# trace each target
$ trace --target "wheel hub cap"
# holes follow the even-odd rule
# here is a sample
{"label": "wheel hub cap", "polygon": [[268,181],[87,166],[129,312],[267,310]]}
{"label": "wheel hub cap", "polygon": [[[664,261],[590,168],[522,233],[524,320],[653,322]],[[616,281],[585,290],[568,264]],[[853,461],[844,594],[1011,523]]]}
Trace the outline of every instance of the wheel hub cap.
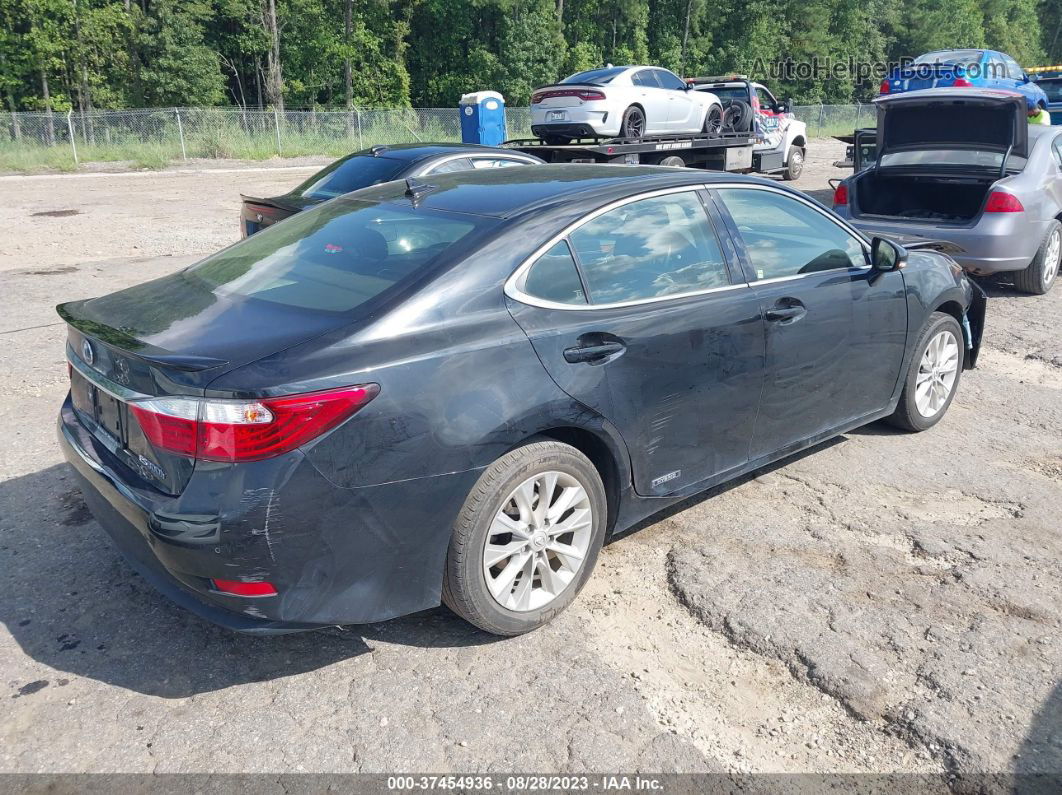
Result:
{"label": "wheel hub cap", "polygon": [[574,581],[581,570],[590,544],[593,526],[592,508],[586,488],[572,475],[557,470],[531,476],[511,492],[494,518],[487,534],[482,563],[485,583],[490,594],[502,607],[515,612],[526,612],[544,607],[554,600]]}
{"label": "wheel hub cap", "polygon": [[1062,255],[1062,233],[1056,231],[1051,237],[1046,254],[1046,259],[1044,267],[1043,278],[1044,286],[1049,286],[1054,279],[1059,269],[1060,259],[1060,255]]}

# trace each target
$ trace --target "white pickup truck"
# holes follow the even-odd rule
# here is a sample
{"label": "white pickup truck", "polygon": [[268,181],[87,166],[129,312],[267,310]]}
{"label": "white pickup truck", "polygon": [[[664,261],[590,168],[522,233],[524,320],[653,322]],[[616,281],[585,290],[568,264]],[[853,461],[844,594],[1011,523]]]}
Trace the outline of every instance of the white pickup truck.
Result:
{"label": "white pickup truck", "polygon": [[746,75],[733,75],[688,78],[687,82],[696,90],[709,92],[717,96],[726,108],[728,102],[738,101],[748,104],[754,113],[757,142],[753,150],[753,172],[769,174],[778,173],[786,180],[796,180],[803,170],[807,146],[806,124],[794,117],[790,101],[778,101],[764,85],[750,80]]}

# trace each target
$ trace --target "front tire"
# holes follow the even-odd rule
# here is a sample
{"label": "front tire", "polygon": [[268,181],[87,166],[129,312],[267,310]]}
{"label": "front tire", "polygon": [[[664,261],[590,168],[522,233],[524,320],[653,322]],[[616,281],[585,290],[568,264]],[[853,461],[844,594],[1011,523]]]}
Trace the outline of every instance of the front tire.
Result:
{"label": "front tire", "polygon": [[604,538],[607,508],[603,483],[594,465],[577,449],[551,439],[527,443],[502,456],[485,470],[472,489],[456,521],[447,556],[442,593],[443,601],[450,609],[479,628],[496,635],[513,636],[532,631],[551,620],[572,602],[591,574]]}
{"label": "front tire", "polygon": [[1030,294],[1043,295],[1049,291],[1057,278],[1062,257],[1062,223],[1054,219],[1049,227],[1036,254],[1027,268],[1014,274],[1014,285],[1019,291]]}
{"label": "front tire", "polygon": [[785,168],[782,173],[783,180],[790,181],[798,179],[802,173],[804,165],[804,149],[796,145],[790,147]]}
{"label": "front tire", "polygon": [[964,354],[964,343],[961,329],[954,317],[942,312],[934,312],[920,334],[905,380],[896,411],[886,421],[905,430],[916,432],[927,430],[939,422],[947,411],[957,391],[961,377]]}

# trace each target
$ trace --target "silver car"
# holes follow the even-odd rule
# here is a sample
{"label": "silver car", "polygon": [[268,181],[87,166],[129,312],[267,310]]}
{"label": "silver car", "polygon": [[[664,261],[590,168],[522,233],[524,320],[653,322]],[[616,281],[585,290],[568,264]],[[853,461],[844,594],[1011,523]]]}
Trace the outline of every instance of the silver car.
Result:
{"label": "silver car", "polygon": [[1062,128],[1028,125],[1025,97],[1010,91],[944,87],[878,98],[877,163],[841,182],[834,194],[834,210],[869,236],[885,236],[906,244],[927,240],[947,241],[955,246],[948,252],[969,272],[977,276],[1012,271],[1016,288],[1026,293],[1043,294],[1049,290],[1058,275],[1062,241]]}

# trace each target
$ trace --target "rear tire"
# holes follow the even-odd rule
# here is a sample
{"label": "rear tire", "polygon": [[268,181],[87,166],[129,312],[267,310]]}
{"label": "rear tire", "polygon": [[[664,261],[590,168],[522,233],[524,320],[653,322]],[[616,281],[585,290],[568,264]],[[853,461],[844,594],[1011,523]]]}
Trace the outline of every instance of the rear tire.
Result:
{"label": "rear tire", "polygon": [[1062,223],[1054,219],[1049,227],[1036,254],[1027,268],[1014,274],[1014,282],[1016,289],[1027,294],[1042,295],[1049,291],[1057,278],[1062,257]]}
{"label": "rear tire", "polygon": [[790,181],[798,179],[802,173],[804,165],[804,149],[796,145],[790,147],[787,157],[786,165],[782,173],[783,180]]}
{"label": "rear tire", "polygon": [[505,454],[486,469],[471,490],[457,518],[447,554],[442,593],[443,602],[457,614],[481,629],[496,635],[513,636],[531,631],[551,620],[572,602],[593,570],[605,533],[607,507],[603,483],[594,465],[577,449],[554,440],[532,441]]}
{"label": "rear tire", "polygon": [[620,130],[620,137],[636,140],[641,139],[645,133],[646,127],[646,118],[644,113],[638,106],[630,106],[625,111],[622,118]]}
{"label": "rear tire", "polygon": [[942,312],[934,312],[922,330],[906,375],[903,388],[896,411],[886,419],[890,424],[915,433],[929,429],[940,421],[949,407],[958,389],[961,378],[965,347],[962,331],[954,317]]}
{"label": "rear tire", "polygon": [[686,163],[680,156],[671,155],[666,157],[659,161],[658,165],[674,167],[685,167]]}

